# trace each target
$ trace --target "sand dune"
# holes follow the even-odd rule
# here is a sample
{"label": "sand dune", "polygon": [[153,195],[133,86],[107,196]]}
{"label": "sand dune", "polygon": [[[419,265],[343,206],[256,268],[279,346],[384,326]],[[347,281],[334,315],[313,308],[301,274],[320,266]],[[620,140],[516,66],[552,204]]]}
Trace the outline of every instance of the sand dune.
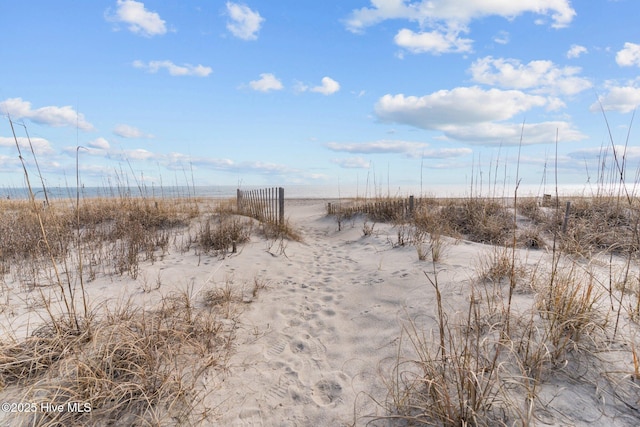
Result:
{"label": "sand dune", "polygon": [[[493,246],[442,236],[444,252],[437,264],[419,259],[415,245],[397,246],[399,225],[375,223],[371,235],[363,235],[363,216],[345,220],[340,231],[334,218],[326,216],[324,200],[288,200],[286,210],[290,225],[302,235],[300,241],[270,239],[254,236],[235,253],[220,257],[172,250],[153,263],[144,264],[136,281],[122,277],[101,277],[87,285],[90,301],[130,299],[136,305],[151,306],[170,290],[188,287],[198,301],[207,290],[231,288],[239,302],[233,309],[238,314],[226,323],[235,337],[227,364],[223,368],[207,370],[197,382],[206,399],[198,404],[209,412],[199,425],[242,426],[305,426],[406,425],[406,421],[384,419],[390,415],[394,368],[415,356],[406,333],[415,326],[437,342],[438,316],[435,287],[429,281],[437,278],[445,316],[452,323],[468,315],[473,285],[478,283],[478,272],[500,250]],[[640,419],[638,389],[631,383],[633,367],[627,343],[638,339],[625,331],[618,350],[607,351],[597,360],[606,360],[608,367],[593,376],[567,374],[575,360],[566,359],[565,365],[545,376],[545,383],[538,386],[539,400],[528,421],[532,425],[637,425]],[[519,269],[542,271],[550,265],[551,254],[544,249],[515,249]],[[513,297],[513,312],[526,312],[537,298],[530,284],[524,283]],[[33,311],[23,310],[10,317],[16,335],[23,333],[37,320]],[[526,389],[514,386],[511,404],[521,407],[519,413],[526,414]],[[586,263],[605,283],[610,264]],[[485,289],[487,299],[505,290],[503,284]],[[614,371],[621,382],[616,384],[618,395],[610,391]],[[591,361],[575,369],[586,370],[601,366]],[[522,425],[522,419],[508,419],[508,425]],[[252,285],[259,282],[265,288],[252,293]],[[148,285],[158,279],[157,289]],[[2,423],[11,421],[6,413]]]}

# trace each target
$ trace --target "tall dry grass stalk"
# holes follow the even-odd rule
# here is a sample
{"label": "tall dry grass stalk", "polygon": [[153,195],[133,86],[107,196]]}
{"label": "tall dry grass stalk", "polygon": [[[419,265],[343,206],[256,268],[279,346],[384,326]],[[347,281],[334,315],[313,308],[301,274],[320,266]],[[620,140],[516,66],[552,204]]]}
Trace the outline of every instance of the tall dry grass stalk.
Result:
{"label": "tall dry grass stalk", "polygon": [[[39,325],[29,325],[26,337],[8,327],[0,342],[0,394],[5,400],[57,406],[82,402],[84,411],[39,411],[10,420],[16,425],[198,425],[210,417],[212,409],[199,406],[208,391],[199,385],[203,374],[210,369],[222,369],[231,353],[238,305],[250,301],[238,300],[229,293],[214,301],[194,291],[193,286],[183,291],[160,294],[161,283],[158,275],[159,304],[141,308],[131,302],[91,301],[87,296],[85,285],[101,276],[127,275],[136,280],[145,264],[153,263],[174,249],[221,253],[232,243],[240,246],[247,241],[253,229],[252,223],[233,215],[228,200],[214,206],[193,197],[175,199],[148,197],[146,188],[137,181],[141,197],[134,197],[121,187],[104,190],[112,197],[81,198],[78,173],[76,199],[47,199],[44,204],[39,203],[31,186],[28,168],[14,130],[14,136],[28,189],[28,200],[0,200],[0,284],[8,302],[12,286],[18,286],[28,294],[25,303],[42,319]],[[251,294],[254,299],[266,283],[256,280]],[[280,234],[295,235],[295,230],[288,225]],[[203,217],[202,207],[214,215]]]}
{"label": "tall dry grass stalk", "polygon": [[[606,421],[612,413],[634,426],[640,422],[637,398],[640,388],[637,383],[640,372],[637,319],[640,311],[640,270],[638,266],[640,207],[636,195],[637,181],[630,186],[625,181],[625,155],[618,153],[612,141],[614,162],[611,182],[618,192],[608,193],[600,188],[592,197],[571,198],[566,211],[562,210],[556,187],[555,208],[534,199],[518,200],[517,183],[512,207],[498,206],[495,200],[476,197],[458,201],[437,203],[435,209],[418,210],[413,220],[416,227],[429,232],[440,231],[454,236],[496,245],[491,255],[481,259],[476,269],[478,281],[469,286],[469,306],[464,316],[446,312],[436,269],[426,277],[434,289],[435,326],[411,318],[403,328],[396,358],[383,376],[389,392],[385,408],[388,415],[372,419],[393,420],[393,424],[454,426],[535,425],[549,422],[550,406],[563,392],[552,392],[559,384],[558,377],[565,378],[564,386],[584,391],[596,389],[599,397],[582,396],[585,401],[601,407]],[[552,241],[550,253],[534,267],[523,268],[519,262],[519,246],[534,249],[546,247],[545,241]],[[557,413],[555,422],[572,424],[575,414]]]}

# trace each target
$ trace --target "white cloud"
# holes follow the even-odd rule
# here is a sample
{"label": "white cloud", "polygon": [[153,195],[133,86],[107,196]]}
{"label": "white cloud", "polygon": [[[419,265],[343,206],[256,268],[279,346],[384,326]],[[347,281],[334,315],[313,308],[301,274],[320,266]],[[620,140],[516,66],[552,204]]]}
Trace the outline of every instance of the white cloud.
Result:
{"label": "white cloud", "polygon": [[344,143],[330,142],[326,144],[326,147],[332,151],[353,153],[358,154],[369,154],[392,153],[405,154],[414,157],[424,151],[428,144],[426,143],[406,141],[396,140],[378,140],[378,141],[359,143]]}
{"label": "white cloud", "polygon": [[148,37],[165,34],[167,30],[164,20],[161,19],[158,13],[152,12],[145,9],[144,3],[132,0],[118,0],[115,14],[107,17],[108,20],[115,22],[120,22],[128,24],[128,28],[131,32]]}
{"label": "white cloud", "polygon": [[124,124],[119,124],[114,128],[113,133],[118,136],[125,138],[151,138],[154,136],[150,134],[146,134],[140,130],[132,126]]}
{"label": "white cloud", "polygon": [[[515,90],[483,89],[476,87],[460,87],[452,90],[443,90],[421,97],[388,94],[379,99],[375,107],[376,116],[383,122],[404,124],[427,130],[437,130],[442,132],[446,138],[474,144],[492,145],[496,144],[517,145],[523,128],[521,123],[504,123],[517,115],[537,107],[548,107],[554,103],[553,99],[529,94]],[[554,141],[556,130],[561,133],[561,141],[574,141],[583,139],[584,135],[573,128],[570,123],[562,121],[531,123],[525,124],[523,144],[550,143]]]}
{"label": "white cloud", "polygon": [[104,138],[100,137],[86,144],[89,148],[93,148],[101,150],[107,150],[111,147],[110,146],[109,142]]}
{"label": "white cloud", "polygon": [[615,111],[623,113],[628,113],[640,106],[640,87],[629,86],[619,87],[614,86],[609,88],[609,92],[603,96],[599,97],[599,101],[591,105],[590,110],[593,112],[600,111],[601,107],[606,111]]}
{"label": "white cloud", "polygon": [[329,95],[338,92],[340,89],[340,84],[336,81],[329,77],[323,77],[321,81],[321,85],[309,89],[314,92],[320,93],[324,95]]}
{"label": "white cloud", "polygon": [[[575,159],[599,159],[606,154],[613,156],[611,144],[604,147],[598,147],[586,148],[573,151],[567,154],[568,157]],[[640,147],[630,146],[614,145],[616,154],[620,159],[623,154],[626,161],[633,160],[640,160]]]}
{"label": "white cloud", "polygon": [[173,165],[174,169],[179,165],[182,170],[184,162],[188,160],[190,164],[208,169],[231,172],[238,173],[256,173],[264,175],[283,175],[300,173],[301,171],[289,167],[285,165],[268,162],[256,161],[250,161],[238,162],[228,159],[206,158],[181,158],[178,163]]}
{"label": "white cloud", "polygon": [[499,31],[499,32],[493,39],[496,43],[504,45],[508,44],[510,41],[510,36],[508,32],[504,31]]}
{"label": "white cloud", "polygon": [[166,69],[171,76],[189,76],[206,77],[212,72],[212,68],[201,65],[194,66],[190,64],[186,64],[179,66],[168,60],[158,61],[152,61],[145,63],[139,60],[135,60],[132,65],[136,68],[143,69],[150,73],[156,73],[161,69]]}
{"label": "white cloud", "polygon": [[575,45],[575,44],[570,47],[570,48],[566,54],[567,58],[572,59],[577,58],[582,55],[588,53],[588,49],[586,47],[579,45]]}
{"label": "white cloud", "polygon": [[17,171],[21,170],[21,165],[18,158],[15,156],[6,156],[0,154],[0,169],[4,172],[10,172],[13,170]]}
{"label": "white cloud", "polygon": [[428,32],[421,32],[417,33],[407,29],[401,29],[396,35],[394,40],[397,45],[408,50],[413,53],[429,53],[438,54],[456,52],[454,53],[468,52],[472,52],[472,39],[459,38],[459,32],[455,31],[449,31],[445,33],[436,30]]}
{"label": "white cloud", "polygon": [[[408,157],[413,158],[438,159],[446,159],[462,157],[471,154],[473,151],[469,148],[440,148],[428,149],[429,144],[425,143],[395,140],[381,140],[377,141],[361,143],[341,143],[331,142],[326,144],[326,147],[332,151],[359,154],[403,154]],[[346,168],[369,168],[370,162],[361,157],[351,157],[344,159],[333,159],[332,162]]]}
{"label": "white cloud", "polygon": [[623,66],[633,66],[635,65],[640,67],[640,44],[631,43],[627,42],[622,50],[618,51],[616,55],[616,61],[618,65]]}
{"label": "white cloud", "polygon": [[122,156],[126,158],[137,160],[145,160],[156,159],[160,156],[144,149],[135,149],[133,150],[126,150],[122,151]]}
{"label": "white cloud", "polygon": [[227,29],[235,36],[244,40],[256,40],[258,31],[260,30],[262,23],[266,20],[257,12],[252,10],[245,5],[230,2],[226,2],[226,6],[228,14],[231,20],[227,24]]}
{"label": "white cloud", "polygon": [[252,81],[251,80],[249,84],[252,89],[263,92],[268,92],[274,90],[280,90],[284,88],[280,80],[276,78],[274,74],[268,73],[262,73],[259,80]]}
{"label": "white cloud", "polygon": [[456,158],[465,156],[473,153],[473,150],[465,147],[466,148],[450,148],[432,149],[426,150],[420,154],[422,158],[437,159],[441,159]]}
{"label": "white cloud", "polygon": [[425,129],[441,129],[446,126],[510,119],[515,115],[535,107],[544,107],[548,102],[546,98],[539,96],[526,94],[520,91],[512,90],[505,91],[497,89],[484,90],[478,87],[459,87],[452,90],[442,90],[422,97],[388,94],[379,99],[375,107],[375,112],[379,119],[385,122],[393,122],[407,124]]}
{"label": "white cloud", "polygon": [[[30,138],[31,142],[30,146],[29,138],[25,137],[18,137],[17,139],[21,150],[23,150],[23,155],[28,158],[27,153],[33,146],[33,150],[36,155],[50,155],[55,152],[52,147],[49,141],[43,138],[38,137]],[[0,147],[6,147],[11,148],[15,147],[16,142],[14,138],[4,137],[0,137]]]}
{"label": "white cloud", "polygon": [[537,123],[518,123],[500,123],[488,122],[458,126],[445,126],[441,129],[447,137],[471,144],[486,145],[518,145],[522,136],[522,145],[545,144],[554,143],[557,135],[559,143],[583,140],[586,136],[572,127],[570,123],[562,121],[552,121]]}
{"label": "white cloud", "polygon": [[70,106],[56,107],[58,106],[47,106],[33,110],[30,102],[24,101],[20,98],[10,98],[0,103],[0,112],[10,115],[12,119],[16,119],[26,118],[36,123],[57,127],[69,126],[72,127],[77,127],[82,130],[87,131],[93,130],[93,125],[85,120],[84,115],[78,113]]}
{"label": "white cloud", "polygon": [[588,79],[576,76],[582,71],[579,67],[558,67],[552,61],[544,60],[534,60],[525,65],[514,59],[495,58],[489,56],[476,60],[470,67],[470,71],[475,82],[499,87],[517,89],[532,89],[538,93],[558,93],[568,95],[573,95],[589,88],[593,85]]}
{"label": "white cloud", "polygon": [[371,163],[365,159],[361,157],[349,157],[351,158],[339,159],[332,159],[331,162],[338,165],[343,168],[352,169],[368,169]]}
{"label": "white cloud", "polygon": [[461,29],[473,20],[489,16],[501,16],[507,19],[512,19],[524,13],[532,13],[551,17],[552,21],[551,26],[556,28],[567,27],[577,13],[571,6],[569,0],[527,0],[521,1],[503,0],[421,0],[412,2],[404,0],[371,0],[371,7],[353,10],[346,22],[347,29],[353,32],[362,32],[365,28],[389,19],[405,19],[417,22],[422,26],[443,22],[448,29]]}

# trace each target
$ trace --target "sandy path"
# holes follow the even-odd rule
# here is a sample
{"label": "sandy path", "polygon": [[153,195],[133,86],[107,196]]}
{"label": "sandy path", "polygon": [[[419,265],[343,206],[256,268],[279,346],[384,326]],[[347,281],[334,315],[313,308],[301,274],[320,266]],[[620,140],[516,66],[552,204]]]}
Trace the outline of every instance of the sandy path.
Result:
{"label": "sandy path", "polygon": [[[386,394],[378,370],[380,361],[395,354],[400,328],[400,318],[420,300],[432,296],[422,273],[423,263],[419,263],[414,248],[391,249],[386,233],[363,238],[359,225],[347,224],[345,229],[338,233],[335,221],[325,217],[321,204],[292,207],[295,227],[302,231],[303,243],[289,243],[283,256],[274,257],[264,251],[257,253],[250,252],[229,260],[227,268],[237,268],[244,276],[259,273],[271,280],[270,288],[262,292],[241,317],[236,352],[230,361],[231,367],[222,389],[211,401],[222,415],[219,425],[254,426],[268,426],[353,425],[355,417],[373,414],[379,410],[366,393],[383,399]],[[249,256],[254,257],[249,268],[247,263]]]}

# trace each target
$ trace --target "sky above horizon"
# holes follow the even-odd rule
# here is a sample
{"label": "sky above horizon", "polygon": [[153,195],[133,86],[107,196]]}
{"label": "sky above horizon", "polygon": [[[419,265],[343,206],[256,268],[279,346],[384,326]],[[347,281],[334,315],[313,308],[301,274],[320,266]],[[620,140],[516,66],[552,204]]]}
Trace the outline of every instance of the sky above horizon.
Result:
{"label": "sky above horizon", "polygon": [[629,181],[635,181],[640,162],[640,145],[632,117],[640,101],[640,34],[637,29],[640,4],[635,0],[592,0],[584,3],[565,0],[354,0],[310,2],[288,0],[233,2],[195,0],[186,2],[116,0],[76,1],[4,1],[0,1],[0,26],[4,33],[0,75],[0,181],[4,187],[24,187],[24,174],[8,117],[13,121],[19,145],[33,182],[37,175],[29,139],[47,186],[75,186],[77,160],[82,183],[91,186],[143,182],[155,185],[285,185],[300,184],[345,185],[377,181],[393,187],[452,184],[519,182],[532,186],[554,182],[556,162],[559,182],[568,184],[597,183],[604,162],[607,177],[613,169],[613,145],[620,162],[624,155]]}

